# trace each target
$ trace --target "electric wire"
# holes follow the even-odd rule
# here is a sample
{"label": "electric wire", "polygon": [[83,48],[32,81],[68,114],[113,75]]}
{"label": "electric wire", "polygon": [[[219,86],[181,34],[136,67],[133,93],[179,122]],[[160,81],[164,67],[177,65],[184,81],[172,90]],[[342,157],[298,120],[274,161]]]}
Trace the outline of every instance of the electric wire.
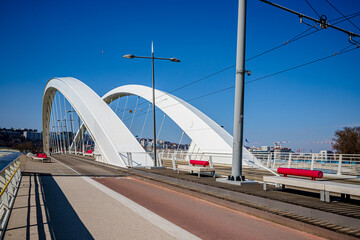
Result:
{"label": "electric wire", "polygon": [[320,19],[320,16],[317,12],[311,5],[307,0],[305,0],[306,2],[315,13]]}
{"label": "electric wire", "polygon": [[[284,46],[288,44],[296,41],[313,34],[323,29],[317,29],[309,33],[307,33],[308,31],[312,29],[313,28],[310,28],[296,35],[287,41],[279,45],[261,53],[254,56],[245,60],[245,61],[249,61],[259,57],[275,50]],[[168,92],[168,93],[172,93],[179,90],[190,86],[204,80],[224,72],[235,67],[237,65],[233,65],[229,66],[222,69],[214,73],[208,75],[204,77],[184,85],[174,89]],[[126,108],[126,105],[123,111],[131,109],[135,106],[133,106]],[[144,101],[144,102],[138,104],[138,105],[142,105],[146,103],[148,101]],[[161,95],[155,98],[157,99],[161,97],[165,95]]]}
{"label": "electric wire", "polygon": [[350,47],[348,46],[343,49],[335,53],[318,59],[302,64],[296,66],[274,73],[252,80],[246,82],[246,84],[248,84],[254,82],[270,77],[277,75],[281,73],[287,72],[291,70],[292,70],[305,66],[321,61],[329,58],[343,54],[357,49],[360,47],[358,46],[349,50],[345,50]]}
{"label": "electric wire", "polygon": [[[323,29],[317,29],[309,33],[305,34],[307,32],[313,28],[308,28],[308,29],[299,34],[287,41],[281,44],[263,52],[247,59],[245,61],[247,62],[261,56],[273,51],[282,47],[288,44],[296,41],[303,38],[313,34]],[[235,66],[234,64],[233,67]],[[303,35],[304,34],[306,35]]]}
{"label": "electric wire", "polygon": [[[311,27],[304,31],[299,34],[298,34],[291,38],[287,41],[281,44],[263,52],[247,59],[244,61],[249,61],[254,59],[271,52],[284,46],[290,43],[294,42],[303,38],[311,35],[319,31],[324,30],[322,29],[316,29],[310,33],[306,33],[314,28],[312,25]],[[226,67],[214,73],[208,75],[202,78],[189,83],[174,89],[168,92],[168,93],[172,93],[179,90],[187,87],[199,82],[207,79],[211,77],[219,74],[235,67],[235,65],[231,65],[231,66]],[[352,18],[360,15],[360,12],[359,12],[348,15],[348,18]],[[347,19],[343,19],[343,20],[333,23],[333,25],[335,25],[344,21]],[[331,22],[344,18],[345,17],[342,17],[328,21]],[[125,107],[124,111],[127,110],[131,109],[135,106],[132,106],[127,108]],[[148,101],[144,101],[144,102],[138,104],[138,105],[142,105],[146,103]],[[155,98],[157,99],[161,97],[165,95],[161,95]]]}
{"label": "electric wire", "polygon": [[351,23],[354,27],[360,31],[360,28],[358,27],[348,18],[340,11],[332,4],[327,0],[324,0],[331,6],[339,13]]}
{"label": "electric wire", "polygon": [[[251,83],[271,77],[279,74],[293,70],[299,68],[328,59],[332,57],[336,56],[353,51],[360,48],[358,45],[357,47],[347,50],[351,45],[347,46],[341,50],[330,55],[320,58],[311,61],[306,63],[302,64],[289,68],[270,74],[245,82],[245,84],[247,84]],[[166,106],[161,109],[163,109],[176,105],[184,103],[187,103],[191,101],[205,97],[229,90],[235,87],[235,85],[233,85],[228,87],[211,92],[195,97],[185,100],[183,100],[178,103],[173,104]],[[134,117],[138,117],[145,114],[141,113]],[[128,118],[124,121],[129,120]]]}
{"label": "electric wire", "polygon": [[[304,31],[299,34],[298,34],[291,38],[287,41],[281,44],[263,52],[247,59],[244,61],[249,61],[254,59],[271,52],[284,46],[308,36],[309,36],[319,31],[324,30],[322,29],[317,29],[317,28],[313,31],[309,33],[306,33],[314,28],[312,25],[311,27]],[[179,90],[187,87],[199,82],[207,79],[213,76],[217,75],[235,67],[235,65],[231,65],[231,66],[226,67],[214,73],[208,75],[204,77],[189,83],[174,89],[168,92],[168,93],[172,93]],[[356,12],[358,13],[354,13],[347,16],[348,18],[352,18],[360,15],[360,12]],[[133,106],[126,108],[127,104],[126,103],[124,110],[128,110],[133,108],[135,106]],[[347,19],[343,19],[343,20],[333,23],[333,25],[335,25],[344,21]],[[344,18],[345,17],[342,17],[328,21],[331,22]],[[148,101],[144,101],[144,102],[138,104],[138,105],[142,105],[146,103]],[[161,97],[165,95],[161,95],[155,98],[157,99]]]}
{"label": "electric wire", "polygon": [[[261,53],[250,58],[246,59],[246,62],[256,58],[275,50],[288,44],[291,43],[322,30],[321,28],[308,33],[307,32],[314,28],[310,26],[310,28],[293,37],[287,41],[282,44]],[[304,66],[332,57],[333,55],[319,59],[303,64],[287,69],[283,70],[279,72],[267,75],[257,79],[252,80],[245,83],[250,83],[279,74],[285,72]],[[235,67],[235,65],[230,65],[232,66],[227,67],[212,74],[206,76],[193,82],[189,83],[177,88],[172,90],[167,93],[172,93],[181,89],[192,85],[201,81],[209,78],[218,74],[226,71]],[[225,91],[236,86],[232,86],[224,89],[218,90],[209,94],[210,95],[215,94],[219,92]],[[347,18],[352,18],[360,15],[360,12],[359,12],[348,15]],[[187,100],[189,101],[208,96],[208,93],[199,97]],[[332,24],[334,25],[342,22],[347,20],[344,19]],[[344,17],[331,20],[328,22],[332,22],[344,18]],[[137,115],[136,114],[135,118],[139,116],[144,115],[144,113],[141,113]],[[127,108],[125,107],[124,111],[133,108],[131,107]],[[140,105],[145,104],[147,101],[142,102],[144,103],[137,104]],[[161,97],[165,95],[160,95],[162,96],[156,97],[156,99]],[[122,121],[126,121],[130,119],[126,119]],[[335,53],[335,55],[340,53]]]}
{"label": "electric wire", "polygon": [[[344,16],[349,19],[356,17],[360,15],[360,12],[355,12],[357,13],[354,13]],[[330,20],[332,21],[336,21],[345,17],[340,17],[338,18]]]}

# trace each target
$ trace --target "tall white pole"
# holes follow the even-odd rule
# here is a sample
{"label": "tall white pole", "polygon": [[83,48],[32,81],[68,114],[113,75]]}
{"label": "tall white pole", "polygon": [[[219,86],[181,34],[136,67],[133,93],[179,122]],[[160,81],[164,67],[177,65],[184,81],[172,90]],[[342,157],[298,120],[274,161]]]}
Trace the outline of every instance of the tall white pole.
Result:
{"label": "tall white pole", "polygon": [[230,180],[239,181],[243,181],[242,174],[242,159],[243,137],[243,130],[244,108],[244,93],[245,61],[245,50],[246,28],[246,0],[239,0],[238,13],[238,22],[237,45],[236,70],[235,96],[234,113],[233,143],[232,170],[232,175],[230,176]]}

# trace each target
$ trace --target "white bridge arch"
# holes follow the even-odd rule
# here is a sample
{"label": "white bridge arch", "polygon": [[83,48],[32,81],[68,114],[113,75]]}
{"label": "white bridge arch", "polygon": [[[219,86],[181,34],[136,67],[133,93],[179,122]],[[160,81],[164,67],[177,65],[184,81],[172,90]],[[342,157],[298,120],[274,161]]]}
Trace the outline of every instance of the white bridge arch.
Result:
{"label": "white bridge arch", "polygon": [[[85,84],[74,78],[54,78],[49,81],[45,88],[43,99],[43,123],[44,149],[49,152],[49,125],[52,101],[56,91],[60,91],[73,107],[83,122],[70,149],[74,149],[74,144],[79,138],[81,130],[87,128],[101,154],[104,161],[111,164],[125,167],[132,164],[129,159],[127,153],[132,153],[132,160],[138,165],[153,165],[153,161],[122,121],[118,117],[107,104],[123,96],[134,95],[138,96],[152,103],[152,89],[148,87],[139,85],[128,85],[119,87],[112,90],[107,93],[101,98]],[[228,133],[215,122],[193,106],[178,98],[168,93],[159,90],[155,90],[156,106],[160,109],[176,123],[192,140],[192,145],[196,146],[199,153],[224,154],[232,154],[232,136]],[[243,165],[252,167],[256,166],[263,167],[261,163],[245,148],[243,148]],[[215,163],[220,163],[231,164],[231,157],[225,158],[213,158]]]}
{"label": "white bridge arch", "polygon": [[[192,141],[192,145],[197,148],[197,153],[214,154],[213,161],[217,163],[231,164],[231,160],[233,137],[225,130],[214,121],[206,115],[188,103],[170,94],[160,90],[155,90],[156,106],[161,110],[169,117],[189,136]],[[138,96],[152,103],[152,88],[140,85],[125,85],[114,89],[105,94],[102,98],[107,104],[121,97],[132,95]],[[257,166],[262,167],[262,165],[247,149],[243,147],[243,165],[252,167]],[[216,157],[216,154],[223,155],[222,157]],[[224,158],[224,154],[229,156]]]}
{"label": "white bridge arch", "polygon": [[81,119],[86,128],[92,137],[103,158],[107,163],[119,166],[125,167],[129,164],[128,153],[132,152],[132,160],[141,165],[153,165],[153,161],[141,146],[136,139],[125,125],[110,108],[95,92],[82,82],[74,78],[68,77],[63,78],[54,78],[49,80],[45,87],[43,98],[42,123],[43,123],[43,143],[44,151],[48,153],[50,144],[49,139],[49,129],[51,112],[53,99],[57,91],[61,92],[66,99],[67,99]]}

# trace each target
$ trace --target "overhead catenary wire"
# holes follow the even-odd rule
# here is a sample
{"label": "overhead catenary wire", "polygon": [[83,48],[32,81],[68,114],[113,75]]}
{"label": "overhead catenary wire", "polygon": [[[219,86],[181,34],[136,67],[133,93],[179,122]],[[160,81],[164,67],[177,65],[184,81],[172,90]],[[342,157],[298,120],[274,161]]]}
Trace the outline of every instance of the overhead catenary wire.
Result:
{"label": "overhead catenary wire", "polygon": [[[307,32],[314,28],[312,27],[297,35],[286,42],[280,45],[275,47],[255,56],[248,59],[246,60],[248,61],[261,56],[288,44],[289,43],[294,42],[300,39],[310,35],[323,29],[320,28],[308,33]],[[330,56],[324,58],[315,60],[314,61],[296,66],[290,69],[286,69],[276,73],[272,74],[247,82],[248,83],[249,83],[263,79],[269,77],[298,68],[304,66],[329,58]],[[185,85],[177,88],[169,92],[170,93],[192,85],[196,83],[201,81],[218,74],[230,69],[231,69],[236,65],[232,65],[212,74]],[[231,86],[224,89],[218,90],[214,92],[190,99],[187,101],[190,101],[213,94],[233,88],[235,86]],[[348,18],[357,17],[360,13],[360,12],[356,13],[355,13],[348,15]],[[332,26],[341,22],[346,21],[346,19],[337,22],[332,24]],[[342,18],[339,18],[328,21],[330,22],[337,20]],[[142,115],[144,114],[139,114],[134,117],[137,117]],[[146,101],[145,100],[145,102],[138,104],[141,105],[146,103]],[[161,95],[157,98],[164,96],[165,95]],[[335,53],[335,55],[337,54],[339,53]]]}
{"label": "overhead catenary wire", "polygon": [[[247,84],[262,80],[279,74],[293,70],[299,68],[312,64],[331,58],[337,56],[356,50],[360,48],[359,46],[357,46],[348,50],[347,49],[352,45],[350,45],[341,50],[334,53],[330,55],[320,58],[292,67],[283,70],[257,78],[253,80],[248,81],[244,84]],[[212,95],[232,89],[236,86],[234,85],[228,87],[211,92],[195,97],[185,100],[183,100],[177,103],[166,106],[161,109],[163,109],[187,102],[188,102],[205,97]],[[134,117],[138,117],[144,114],[142,113]]]}
{"label": "overhead catenary wire", "polygon": [[[343,19],[344,17],[347,18],[343,21],[347,21],[345,20],[350,19],[356,17],[360,15],[360,12],[355,12],[357,13],[354,13],[347,15],[343,17],[335,18],[337,19],[333,19],[330,21],[336,21],[340,19]],[[336,22],[335,24],[337,24]]]}
{"label": "overhead catenary wire", "polygon": [[[312,32],[305,34],[307,32],[313,28],[310,28],[298,34],[291,38],[287,41],[277,46],[263,52],[247,59],[246,58],[246,62],[254,59],[271,52],[284,46],[291,43],[296,41],[313,34],[321,30],[322,29],[317,29]],[[184,85],[176,88],[168,92],[168,93],[172,93],[179,90],[190,86],[214,76],[234,68],[235,66],[236,65],[233,65],[226,67],[214,73],[208,75],[204,77]],[[135,106],[133,106],[126,108],[126,105],[124,111],[132,108]],[[145,101],[143,102],[138,104],[139,106],[144,104],[147,102]],[[157,97],[155,98],[157,99],[161,97],[165,95],[161,95]]]}
{"label": "overhead catenary wire", "polygon": [[[311,35],[320,31],[324,29],[320,28],[314,29],[314,27],[311,27],[306,30],[300,33],[289,39],[289,40],[282,43],[261,53],[247,59],[245,61],[249,61],[269,53],[284,46]],[[214,73],[208,75],[204,77],[174,89],[168,92],[168,93],[172,93],[181,89],[185,88],[202,81],[219,74],[231,69],[235,67],[235,65],[231,65],[231,66],[226,67]],[[335,22],[331,24],[335,25],[347,20],[342,18],[344,18],[345,17],[341,17],[331,20],[327,21],[330,22]],[[358,13],[354,13],[347,16],[349,19],[355,17],[360,16],[360,12],[356,12]],[[128,110],[134,107],[135,106],[132,106],[127,108],[125,107],[123,111]],[[144,104],[148,101],[144,101],[144,102],[138,104],[139,106]],[[157,100],[159,98],[165,95],[161,95],[156,97]],[[308,33],[307,32],[311,30],[315,31]],[[335,21],[340,20],[338,19],[344,19],[336,22],[333,21]]]}
{"label": "overhead catenary wire", "polygon": [[324,0],[332,7],[345,18],[347,19],[345,20],[348,20],[356,29],[360,31],[360,28],[356,26],[353,22],[340,11],[332,4],[327,0]]}
{"label": "overhead catenary wire", "polygon": [[325,19],[319,18],[321,19],[316,19],[311,17],[282,6],[274,3],[267,0],[258,0],[272,6],[276,7],[283,10],[296,15],[301,19],[299,20],[305,19],[304,18],[314,22],[314,23],[319,24],[320,24],[322,28],[332,28],[342,32],[345,33],[351,37],[360,37],[360,35],[352,32],[333,25],[328,23],[326,20],[326,17]]}
{"label": "overhead catenary wire", "polygon": [[305,0],[306,2],[309,6],[315,13],[320,19],[320,16],[317,12],[311,5],[308,1],[309,0]]}
{"label": "overhead catenary wire", "polygon": [[320,61],[325,60],[329,58],[343,54],[357,49],[360,47],[358,46],[356,46],[356,47],[349,50],[345,50],[351,46],[348,46],[343,49],[335,53],[318,59],[302,64],[286,69],[270,74],[253,80],[247,81],[246,84],[261,80],[263,79],[277,75],[281,73],[287,72],[295,69],[309,65]]}

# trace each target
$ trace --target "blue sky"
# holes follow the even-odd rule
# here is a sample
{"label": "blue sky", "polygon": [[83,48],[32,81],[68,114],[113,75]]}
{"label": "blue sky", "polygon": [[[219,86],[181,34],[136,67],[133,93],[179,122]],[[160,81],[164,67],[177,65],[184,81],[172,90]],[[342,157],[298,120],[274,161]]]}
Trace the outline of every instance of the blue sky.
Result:
{"label": "blue sky", "polygon": [[[0,106],[1,112],[0,127],[31,128],[41,129],[42,92],[49,78],[71,76],[80,79],[101,96],[113,88],[125,84],[136,84],[151,85],[151,68],[150,61],[122,59],[123,54],[150,55],[151,41],[154,41],[156,55],[160,57],[178,57],[182,63],[160,62],[156,63],[156,85],[158,89],[169,91],[235,64],[237,20],[237,0],[215,1],[67,1],[6,1],[0,1]],[[360,112],[358,108],[360,101],[360,70],[359,65],[360,49],[310,65],[248,84],[245,90],[245,136],[253,146],[270,145],[277,141],[290,141],[286,146],[311,150],[329,149],[328,145],[311,144],[315,141],[330,141],[336,131],[344,126],[360,126]],[[248,81],[335,53],[349,45],[347,35],[331,29],[325,29],[246,63],[246,68],[252,71],[252,75],[245,80]],[[255,0],[248,0],[246,58],[259,54],[288,40],[310,27],[299,23],[298,17]],[[216,121],[232,135],[234,88],[195,100],[189,102]],[[172,93],[185,100],[190,99],[234,85],[236,69],[232,69]],[[355,0],[330,0],[344,15],[360,12],[360,2]],[[325,14],[329,20],[342,16],[323,0],[310,0],[311,5],[320,15]],[[294,1],[276,0],[275,2],[316,18],[318,17],[304,0]],[[163,138],[175,141],[181,137],[170,129],[171,123],[167,123],[168,130],[161,133]],[[359,33],[351,23],[344,21],[337,26]],[[350,19],[360,28],[360,16]]]}

